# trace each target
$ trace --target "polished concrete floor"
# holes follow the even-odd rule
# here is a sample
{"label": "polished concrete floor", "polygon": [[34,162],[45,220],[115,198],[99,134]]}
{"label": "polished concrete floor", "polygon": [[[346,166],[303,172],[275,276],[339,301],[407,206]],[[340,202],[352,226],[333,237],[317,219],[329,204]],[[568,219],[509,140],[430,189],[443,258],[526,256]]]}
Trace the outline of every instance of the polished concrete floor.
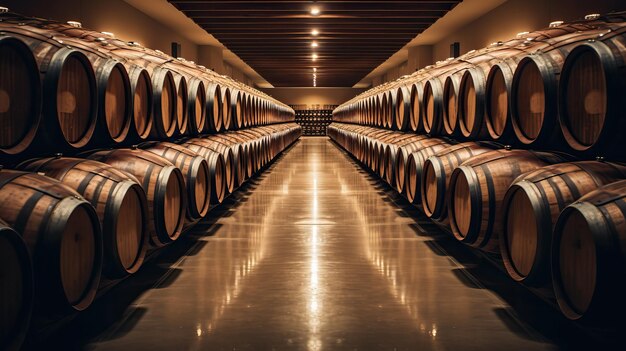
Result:
{"label": "polished concrete floor", "polygon": [[[519,318],[519,314],[492,289],[486,288],[480,278],[470,272],[482,264],[474,257],[462,263],[422,229],[421,223],[390,199],[385,188],[327,138],[304,138],[292,148],[213,222],[202,226],[184,253],[169,262],[153,263],[154,279],[136,295],[118,294],[117,300],[128,300],[117,320],[91,336],[83,347],[90,350],[500,350],[535,350],[556,348],[551,340]],[[102,306],[98,307],[102,317],[115,308],[115,302]]]}

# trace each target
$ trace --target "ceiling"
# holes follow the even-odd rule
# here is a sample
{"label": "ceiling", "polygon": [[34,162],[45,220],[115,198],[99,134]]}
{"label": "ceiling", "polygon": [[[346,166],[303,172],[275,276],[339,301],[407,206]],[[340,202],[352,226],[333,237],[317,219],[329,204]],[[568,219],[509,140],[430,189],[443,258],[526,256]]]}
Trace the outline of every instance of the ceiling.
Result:
{"label": "ceiling", "polygon": [[[461,1],[443,0],[417,1],[237,1],[167,0],[227,47],[276,87],[300,87],[313,86],[313,68],[317,68],[316,85],[320,87],[351,87],[415,37],[426,29]],[[314,8],[319,9],[319,14],[314,15],[310,12]],[[314,28],[320,33],[315,36],[311,33]],[[313,62],[312,53],[317,54],[317,59]],[[317,47],[312,47],[313,40],[317,43]]]}

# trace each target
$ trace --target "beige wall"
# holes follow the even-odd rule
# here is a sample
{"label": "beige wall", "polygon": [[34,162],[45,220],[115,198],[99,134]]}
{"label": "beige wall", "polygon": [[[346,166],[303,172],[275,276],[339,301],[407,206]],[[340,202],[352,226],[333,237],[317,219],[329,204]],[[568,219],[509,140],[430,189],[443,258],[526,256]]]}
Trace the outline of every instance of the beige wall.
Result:
{"label": "beige wall", "polygon": [[118,38],[129,41],[136,41],[147,47],[160,50],[166,53],[171,54],[171,42],[179,42],[182,46],[182,57],[212,69],[221,74],[225,74],[246,84],[252,83],[251,79],[240,70],[224,63],[223,48],[208,46],[199,46],[180,35],[175,31],[152,18],[122,0],[65,0],[61,1],[47,0],[4,0],[1,4],[14,12],[25,15],[63,21],[73,20],[81,22],[85,28],[114,33]]}
{"label": "beige wall", "polygon": [[[441,40],[432,45],[432,62],[449,58],[450,44],[459,41],[462,54],[474,49],[482,48],[493,42],[513,38],[518,32],[537,30],[548,26],[550,22],[557,20],[565,21],[579,19],[590,13],[605,13],[618,10],[626,10],[626,4],[621,0],[508,0],[503,4]],[[372,79],[373,86],[395,79],[399,66],[397,66]],[[412,63],[411,48],[409,48],[409,63]],[[424,59],[422,50],[420,59],[423,63],[429,61]],[[413,71],[425,66],[411,67]]]}
{"label": "beige wall", "polygon": [[338,105],[352,98],[366,89],[340,88],[303,88],[281,88],[261,89],[266,93],[288,105]]}
{"label": "beige wall", "polygon": [[189,60],[197,61],[197,45],[188,40],[125,2],[121,0],[65,0],[61,1],[47,0],[4,0],[1,5],[7,7],[12,11],[25,15],[46,18],[61,21],[75,20],[81,22],[84,27],[100,31],[106,31],[114,33],[118,38],[129,41],[136,41],[147,47],[160,50],[166,53],[171,53],[171,42],[179,42],[182,46],[182,56]]}
{"label": "beige wall", "polygon": [[459,42],[461,46],[461,53],[484,47],[493,42],[513,38],[518,32],[537,30],[548,26],[550,22],[557,20],[574,20],[583,18],[588,13],[605,13],[617,10],[626,10],[626,3],[622,0],[510,0],[495,9],[434,45],[434,61],[443,60],[449,56],[449,47],[452,42]]}

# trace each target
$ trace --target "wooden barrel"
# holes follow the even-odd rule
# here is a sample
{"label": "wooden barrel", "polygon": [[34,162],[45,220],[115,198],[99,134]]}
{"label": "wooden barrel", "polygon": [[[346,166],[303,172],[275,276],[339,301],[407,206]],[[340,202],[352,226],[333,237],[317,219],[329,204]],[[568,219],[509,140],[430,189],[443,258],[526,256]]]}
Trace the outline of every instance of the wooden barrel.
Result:
{"label": "wooden barrel", "polygon": [[[208,162],[212,181],[211,187],[214,191],[212,193],[212,203],[221,203],[225,197],[230,193],[229,186],[233,186],[234,179],[233,176],[233,159],[231,150],[218,147],[219,145],[202,138],[193,138],[182,144],[185,147],[205,158]],[[217,158],[211,154],[218,153],[221,157]]]}
{"label": "wooden barrel", "polygon": [[0,35],[0,123],[2,127],[0,131],[0,152],[12,155],[20,153],[30,146],[34,139],[37,130],[42,98],[37,64],[33,55],[27,45],[18,39]]}
{"label": "wooden barrel", "polygon": [[422,105],[423,109],[422,114],[422,124],[425,132],[432,135],[436,135],[440,133],[443,123],[442,117],[443,109],[443,87],[439,78],[431,78],[424,84],[423,97],[423,101]]}
{"label": "wooden barrel", "polygon": [[626,275],[624,263],[624,253],[626,226],[626,181],[622,180],[602,187],[584,196],[563,210],[558,219],[554,230],[551,259],[553,285],[558,304],[562,312],[567,318],[587,323],[615,325],[621,318],[625,309],[624,302],[624,279]]}
{"label": "wooden barrel", "polygon": [[528,284],[542,286],[549,280],[552,231],[559,214],[564,208],[586,194],[604,185],[626,178],[626,167],[604,162],[590,161],[582,161],[548,166],[526,174],[517,179],[508,190],[503,201],[503,224],[500,248],[507,272],[514,279]]}
{"label": "wooden barrel", "polygon": [[163,68],[158,68],[152,71],[151,78],[152,78],[153,106],[152,110],[153,114],[153,128],[150,135],[159,138],[169,138],[175,135],[177,128],[177,108],[178,92],[173,74],[170,70]]}
{"label": "wooden barrel", "polygon": [[91,155],[90,159],[102,162],[126,172],[136,177],[142,186],[146,194],[148,206],[148,231],[151,242],[155,247],[161,247],[174,241],[180,236],[185,217],[187,201],[187,194],[182,173],[169,161],[148,151],[137,149],[118,149],[116,150],[99,151]]}
{"label": "wooden barrel", "polygon": [[410,100],[411,109],[410,120],[410,130],[414,132],[419,132],[423,131],[423,84],[420,82],[416,82],[411,85]]}
{"label": "wooden barrel", "polygon": [[232,121],[231,123],[232,127],[231,129],[235,130],[243,127],[243,116],[242,101],[243,95],[242,97],[242,92],[237,89],[232,88],[231,92],[231,96],[229,109],[231,110]]}
{"label": "wooden barrel", "polygon": [[189,96],[187,80],[183,75],[179,74],[175,74],[174,77],[176,85],[176,112],[175,110],[177,134],[178,133],[182,135],[187,134],[189,127],[189,108],[191,107],[188,100]]}
{"label": "wooden barrel", "polygon": [[249,107],[250,95],[243,91],[241,93],[241,112],[242,122],[240,126],[240,128],[245,128],[249,127]]}
{"label": "wooden barrel", "polygon": [[222,131],[223,127],[222,104],[222,97],[221,88],[218,84],[212,83],[207,84],[206,99],[206,107],[207,131],[214,133]]}
{"label": "wooden barrel", "polygon": [[410,119],[410,98],[411,98],[409,89],[405,86],[401,86],[396,90],[395,95],[394,107],[395,121],[395,129],[402,131],[405,131],[409,129]]}
{"label": "wooden barrel", "polygon": [[252,166],[249,159],[249,147],[248,140],[243,137],[243,134],[235,132],[235,133],[218,134],[210,137],[211,139],[222,143],[232,149],[234,161],[237,167],[235,167],[236,175],[236,185],[241,186],[248,178],[252,172]]}
{"label": "wooden barrel", "polygon": [[394,139],[392,143],[386,145],[383,158],[385,162],[384,168],[385,167],[383,176],[386,182],[395,188],[396,176],[397,153],[399,145],[404,145],[409,143],[416,138],[416,135],[407,133],[398,136]]}
{"label": "wooden barrel", "polygon": [[459,134],[459,130],[462,123],[459,119],[460,106],[459,97],[459,93],[462,76],[460,72],[448,75],[444,80],[442,102],[443,106],[442,111],[442,132],[446,135],[451,136],[455,136]]}
{"label": "wooden barrel", "polygon": [[0,257],[2,257],[2,265],[0,265],[0,277],[2,277],[2,285],[0,285],[0,349],[5,350],[19,350],[26,335],[29,325],[34,302],[33,276],[32,265],[27,247],[20,235],[7,225],[4,221],[0,220]]}
{"label": "wooden barrel", "polygon": [[115,279],[134,273],[141,267],[144,259],[148,242],[146,233],[147,211],[147,202],[144,190],[140,186],[136,178],[103,163],[85,159],[56,157],[28,161],[18,166],[22,170],[39,173],[58,180],[77,192],[90,202],[95,209],[99,219],[102,230],[103,242],[103,271],[107,277]]}
{"label": "wooden barrel", "polygon": [[227,148],[231,150],[233,161],[233,188],[239,187],[246,179],[245,174],[247,166],[247,162],[243,147],[240,143],[229,140],[218,135],[216,135],[207,137],[207,139],[220,144]]}
{"label": "wooden barrel", "polygon": [[99,112],[98,117],[101,127],[97,132],[96,136],[103,143],[108,144],[112,142],[117,143],[121,143],[127,139],[130,129],[132,117],[131,91],[130,80],[127,71],[122,63],[114,60],[105,59],[91,60],[96,70],[99,102],[98,107]]}
{"label": "wooden barrel", "polygon": [[234,157],[233,150],[226,145],[215,140],[207,138],[201,138],[197,139],[192,139],[186,143],[198,143],[211,149],[217,152],[221,153],[224,158],[224,168],[225,166],[224,175],[225,177],[227,194],[231,193],[235,190],[237,179],[236,181],[237,170],[238,164]]}
{"label": "wooden barrel", "polygon": [[424,135],[417,135],[414,139],[410,139],[404,144],[398,147],[396,158],[395,172],[395,179],[396,189],[399,193],[404,194],[406,186],[406,167],[408,158],[410,154],[424,147],[427,147],[434,144],[440,143],[439,139],[431,138]]}
{"label": "wooden barrel", "polygon": [[493,150],[493,148],[486,147],[474,142],[467,142],[454,145],[435,153],[424,162],[422,180],[420,185],[420,189],[424,214],[441,224],[447,222],[447,215],[448,211],[446,203],[448,189],[451,175],[454,169],[471,157]]}
{"label": "wooden barrel", "polygon": [[211,185],[209,167],[207,161],[196,153],[183,146],[167,142],[162,142],[145,149],[169,161],[181,170],[186,187],[187,193],[187,220],[192,221],[203,218],[208,212],[210,204],[211,192]]}
{"label": "wooden barrel", "polygon": [[[489,72],[486,80],[485,95],[485,123],[490,138],[495,141],[504,142],[510,142],[513,138],[514,133],[511,118],[511,113],[509,99],[514,71],[516,65],[515,61],[503,61],[492,66]],[[477,100],[475,116],[479,116],[482,107],[477,98]]]}
{"label": "wooden barrel", "polygon": [[100,279],[102,266],[102,238],[99,221],[94,208],[76,192],[56,180],[37,174],[7,170],[0,170],[0,217],[19,233],[27,244],[32,259],[37,310],[43,314],[65,313],[69,311],[81,311],[87,308],[94,299]]}
{"label": "wooden barrel", "polygon": [[422,201],[420,187],[423,180],[423,167],[426,160],[434,154],[450,147],[451,145],[444,140],[433,138],[427,145],[410,154],[407,159],[405,169],[406,178],[405,183],[405,193],[408,200],[412,203],[421,207]]}
{"label": "wooden barrel", "polygon": [[[486,79],[482,68],[478,67],[469,67],[463,74],[460,82],[459,91],[459,131],[462,136],[466,138],[477,139],[482,139],[491,135],[488,131],[488,125],[485,116],[485,83]],[[496,120],[496,127],[502,132],[502,120]],[[492,79],[498,79],[496,84],[502,84],[501,76],[496,76]],[[502,90],[494,90],[493,94],[502,93]],[[505,89],[505,87],[497,86],[493,87],[497,89]],[[502,118],[501,114],[495,118]],[[505,95],[507,90],[504,90]]]}
{"label": "wooden barrel", "polygon": [[581,44],[572,50],[567,57],[560,76],[559,87],[559,123],[567,143],[572,149],[591,155],[605,155],[621,160],[626,160],[626,150],[620,131],[626,127],[622,112],[626,110],[626,101],[622,93],[626,88],[624,71],[626,56],[626,38],[622,35],[611,40],[603,41],[592,41]]}
{"label": "wooden barrel", "polygon": [[153,96],[151,78],[147,70],[134,64],[129,71],[132,98],[133,124],[134,130],[140,140],[144,140],[149,137],[152,129],[153,121],[152,116],[153,100],[152,102]]}
{"label": "wooden barrel", "polygon": [[451,176],[448,194],[448,207],[452,232],[457,239],[471,246],[488,251],[497,252],[499,238],[501,233],[502,211],[502,204],[506,191],[516,178],[522,174],[553,163],[566,162],[565,158],[556,154],[544,153],[522,150],[514,150],[502,149],[488,152],[475,156],[467,160],[454,170]]}
{"label": "wooden barrel", "polygon": [[221,88],[222,95],[221,99],[222,103],[221,109],[222,117],[222,128],[225,130],[231,130],[232,121],[231,96],[231,89],[223,85]]}
{"label": "wooden barrel", "polygon": [[207,102],[206,95],[206,89],[204,83],[201,79],[192,78],[189,83],[188,108],[187,106],[190,134],[195,135],[202,133],[206,130],[207,125],[206,116],[206,106]]}

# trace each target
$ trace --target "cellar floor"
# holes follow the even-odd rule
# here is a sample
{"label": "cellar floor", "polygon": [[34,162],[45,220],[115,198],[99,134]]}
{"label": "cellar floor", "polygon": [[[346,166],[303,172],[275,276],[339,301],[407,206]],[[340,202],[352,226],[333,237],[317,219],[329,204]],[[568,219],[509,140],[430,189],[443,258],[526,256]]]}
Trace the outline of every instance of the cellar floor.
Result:
{"label": "cellar floor", "polygon": [[264,173],[218,209],[217,215],[150,263],[138,274],[115,288],[49,342],[64,349],[115,350],[527,350],[554,349],[576,343],[575,332],[559,313],[510,280],[500,271],[433,227],[399,197],[368,173],[327,138],[304,137]]}

